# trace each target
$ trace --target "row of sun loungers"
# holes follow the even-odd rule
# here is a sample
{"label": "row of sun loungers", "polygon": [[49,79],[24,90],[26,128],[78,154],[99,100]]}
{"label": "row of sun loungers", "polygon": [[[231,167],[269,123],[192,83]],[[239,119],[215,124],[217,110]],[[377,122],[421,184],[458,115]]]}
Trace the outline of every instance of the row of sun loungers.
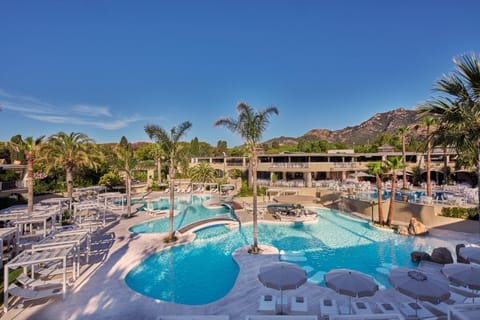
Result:
{"label": "row of sun loungers", "polygon": [[[430,319],[445,318],[453,306],[464,305],[464,299],[458,304],[452,301],[454,304],[443,303],[435,304],[428,302],[405,302],[401,303],[379,302],[352,301],[351,305],[345,302],[340,302],[334,299],[320,299],[319,304],[319,309],[309,309],[308,301],[306,297],[294,296],[288,298],[284,296],[283,305],[280,298],[270,295],[262,295],[259,300],[257,313],[261,315],[276,315],[281,311],[286,314],[291,315],[303,315],[318,314],[319,319],[328,320],[354,319],[363,320],[372,319],[370,320],[383,319],[387,320],[414,319]],[[263,319],[263,317],[258,317],[248,316],[252,319]],[[480,311],[480,304],[476,304],[477,305]],[[466,305],[473,305],[471,302]]]}

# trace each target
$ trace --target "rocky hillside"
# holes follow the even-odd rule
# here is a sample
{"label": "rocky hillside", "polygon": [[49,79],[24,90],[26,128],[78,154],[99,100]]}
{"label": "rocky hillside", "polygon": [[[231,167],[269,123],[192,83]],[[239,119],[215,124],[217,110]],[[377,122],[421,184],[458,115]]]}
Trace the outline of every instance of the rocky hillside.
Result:
{"label": "rocky hillside", "polygon": [[[399,128],[405,125],[411,128],[410,132],[414,132],[413,127],[418,123],[416,111],[400,108],[395,110],[383,113],[378,113],[366,121],[358,125],[344,128],[345,129],[331,131],[327,129],[313,129],[307,132],[304,136],[313,136],[319,139],[326,140],[330,143],[343,142],[349,145],[353,143],[360,145],[368,143],[370,141],[374,141],[377,136],[382,133],[397,134]],[[296,144],[296,139],[289,137],[279,137],[266,142],[269,143],[275,141],[281,144]]]}

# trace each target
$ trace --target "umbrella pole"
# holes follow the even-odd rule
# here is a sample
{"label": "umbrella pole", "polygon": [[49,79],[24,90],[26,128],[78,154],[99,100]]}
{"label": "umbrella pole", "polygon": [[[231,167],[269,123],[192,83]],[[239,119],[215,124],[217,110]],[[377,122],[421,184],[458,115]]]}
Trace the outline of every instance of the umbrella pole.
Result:
{"label": "umbrella pole", "polygon": [[283,315],[283,290],[279,290],[281,291],[281,301],[280,299],[281,308],[280,315]]}

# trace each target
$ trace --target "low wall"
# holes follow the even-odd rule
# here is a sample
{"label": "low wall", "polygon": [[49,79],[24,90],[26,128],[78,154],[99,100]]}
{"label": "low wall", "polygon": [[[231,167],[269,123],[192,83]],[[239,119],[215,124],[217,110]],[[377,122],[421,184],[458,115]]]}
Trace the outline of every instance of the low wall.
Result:
{"label": "low wall", "polygon": [[[393,219],[394,223],[399,223],[408,224],[411,218],[414,217],[430,228],[435,227],[459,232],[476,233],[480,233],[480,226],[478,221],[466,220],[440,216],[438,214],[442,208],[431,205],[426,205],[401,201],[395,201],[394,214]],[[355,212],[363,216],[367,219],[372,219],[372,211],[374,220],[378,221],[378,204],[371,205],[370,202],[354,199],[342,197],[339,204],[339,209],[348,212]],[[386,220],[388,213],[389,200],[382,202],[384,218]]]}

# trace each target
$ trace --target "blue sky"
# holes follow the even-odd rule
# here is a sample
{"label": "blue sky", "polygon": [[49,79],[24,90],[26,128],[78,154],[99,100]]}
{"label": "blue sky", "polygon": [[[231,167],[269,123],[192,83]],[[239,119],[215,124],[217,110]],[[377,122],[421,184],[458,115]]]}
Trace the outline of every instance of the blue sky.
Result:
{"label": "blue sky", "polygon": [[400,107],[411,109],[431,96],[434,82],[443,74],[453,70],[452,58],[465,53],[480,53],[478,26],[479,0],[406,0],[398,1],[374,0],[208,1],[125,1],[115,0],[64,1],[12,1],[0,0],[0,99],[1,113],[0,140],[4,141],[17,134],[36,137],[60,132],[82,132],[99,142],[118,142],[123,135],[131,141],[149,141],[143,129],[146,124],[156,124],[168,129],[188,120],[194,124],[186,137],[187,142],[195,136],[214,145],[220,140],[226,140],[229,146],[239,145],[242,141],[224,128],[213,128],[214,121],[222,116],[236,117],[236,104],[243,100],[258,110],[273,105],[279,108],[280,116],[273,116],[263,140],[279,136],[299,136],[314,128],[338,129],[361,123],[377,113]]}

